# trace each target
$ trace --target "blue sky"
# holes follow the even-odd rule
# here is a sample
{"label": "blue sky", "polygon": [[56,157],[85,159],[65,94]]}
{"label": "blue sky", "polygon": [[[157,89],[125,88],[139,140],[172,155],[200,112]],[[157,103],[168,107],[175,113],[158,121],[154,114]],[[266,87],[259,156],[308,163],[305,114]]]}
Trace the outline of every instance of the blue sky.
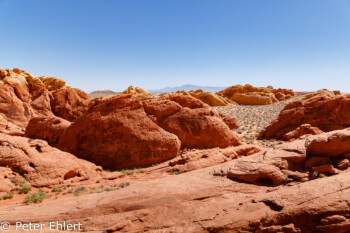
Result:
{"label": "blue sky", "polygon": [[350,0],[107,0],[0,0],[0,67],[5,68],[19,67],[37,75],[54,76],[65,79],[68,84],[88,92],[109,89],[117,91],[126,89],[130,85],[151,89],[188,84],[207,86],[227,86],[250,83],[256,86],[272,86],[309,91],[323,88],[334,89],[350,92]]}

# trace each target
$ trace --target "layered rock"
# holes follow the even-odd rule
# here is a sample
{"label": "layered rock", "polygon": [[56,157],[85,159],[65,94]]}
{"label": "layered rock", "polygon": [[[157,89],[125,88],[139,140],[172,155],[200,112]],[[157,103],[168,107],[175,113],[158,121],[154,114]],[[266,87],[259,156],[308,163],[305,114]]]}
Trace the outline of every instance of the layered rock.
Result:
{"label": "layered rock", "polygon": [[286,105],[277,118],[259,134],[259,139],[283,139],[284,135],[296,129],[304,124],[308,124],[313,127],[317,127],[321,130],[326,132],[334,130],[346,128],[350,126],[350,93],[345,95],[337,95],[333,97],[315,96],[314,98],[297,100]]}
{"label": "layered rock", "polygon": [[238,145],[238,141],[233,133],[220,117],[214,113],[208,105],[190,96],[177,94],[159,99],[141,100],[130,95],[120,95],[105,99],[95,99],[90,105],[89,111],[75,121],[66,131],[59,144],[59,148],[107,168],[116,169],[140,166],[146,166],[173,158],[178,154],[180,147],[197,148],[224,147]]}
{"label": "layered rock", "polygon": [[73,155],[49,146],[46,141],[38,140],[33,140],[25,137],[11,136],[3,134],[0,134],[0,166],[7,166],[14,172],[18,173],[26,177],[31,184],[36,187],[41,187],[65,183],[68,182],[85,180],[99,175],[102,171],[102,169],[89,162],[77,158]]}
{"label": "layered rock", "polygon": [[79,89],[73,88],[66,88],[64,89],[56,90],[52,92],[51,105],[52,111],[56,116],[60,117],[69,121],[74,121],[81,116],[88,110],[89,102],[91,101],[91,97],[86,93]]}
{"label": "layered rock", "polygon": [[187,92],[183,91],[179,91],[176,93],[188,94],[196,98],[209,105],[210,106],[226,106],[232,104],[236,104],[235,102],[227,98],[223,97],[211,92],[207,92],[201,89],[197,89],[199,90],[193,91],[194,90]]}
{"label": "layered rock", "polygon": [[170,168],[168,171],[173,172],[177,171],[186,172],[196,170],[203,168],[214,166],[220,164],[245,156],[249,156],[256,153],[261,151],[261,148],[256,146],[246,145],[239,145],[241,146],[222,148],[224,149],[218,148],[209,149],[203,150],[198,150],[196,149],[183,152],[181,155],[169,161]]}
{"label": "layered rock", "polygon": [[244,86],[240,85],[232,86],[226,89],[216,93],[216,94],[220,96],[225,97],[239,104],[248,105],[265,105],[274,103],[283,100],[288,99],[295,95],[293,91],[289,89],[274,89],[271,87],[264,88],[262,87],[254,87],[248,84]]}

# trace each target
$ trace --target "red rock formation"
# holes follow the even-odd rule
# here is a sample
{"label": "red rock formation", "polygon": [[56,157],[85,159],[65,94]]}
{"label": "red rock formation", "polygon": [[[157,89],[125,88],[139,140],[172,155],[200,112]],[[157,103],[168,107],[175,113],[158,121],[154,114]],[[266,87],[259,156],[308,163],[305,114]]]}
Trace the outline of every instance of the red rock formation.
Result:
{"label": "red rock formation", "polygon": [[306,142],[307,154],[311,156],[319,156],[336,157],[345,154],[346,152],[350,152],[350,128],[346,128],[348,129],[333,131],[315,136],[309,138]]}
{"label": "red rock formation", "polygon": [[36,117],[53,116],[51,111],[50,100],[51,95],[50,90],[55,90],[59,88],[66,88],[64,81],[52,77],[48,78],[44,77],[37,77],[25,71],[23,71],[16,68],[12,70],[8,69],[4,70],[0,68],[0,113],[5,114],[9,122],[21,127],[26,127],[31,118]]}
{"label": "red rock formation", "polygon": [[259,134],[259,139],[282,139],[284,135],[296,129],[303,124],[309,124],[313,127],[317,127],[321,130],[326,132],[334,130],[346,128],[350,126],[350,93],[345,95],[338,95],[334,97],[330,97],[316,96],[310,99],[295,101],[285,106],[278,117]]}
{"label": "red rock formation", "polygon": [[0,166],[6,166],[18,173],[28,178],[28,180],[34,187],[40,187],[61,184],[66,182],[84,180],[97,176],[102,172],[102,169],[89,162],[77,158],[71,154],[64,152],[52,147],[48,146],[47,142],[40,140],[34,140],[27,138],[0,134]]}
{"label": "red rock formation", "polygon": [[61,118],[53,116],[54,117],[44,117],[32,118],[29,123],[26,129],[25,134],[26,137],[34,139],[41,139],[46,141],[52,146],[56,146],[59,140],[64,134],[66,130],[71,124],[70,122]]}
{"label": "red rock formation", "polygon": [[[229,128],[215,112],[206,104],[197,99],[188,95],[176,94],[174,95],[170,95],[169,98],[150,100],[144,102],[145,110],[147,113],[156,117],[155,122],[165,130],[178,136],[181,142],[183,148],[201,148],[224,147],[239,145],[239,143],[233,132]],[[175,103],[168,103],[171,101]],[[230,122],[232,128],[232,121],[231,123]]]}
{"label": "red rock formation", "polygon": [[296,94],[292,90],[288,89],[274,89],[271,87],[264,88],[262,87],[255,87],[248,84],[244,86],[238,85],[232,86],[226,89],[216,93],[216,94],[220,96],[225,97],[239,104],[248,105],[265,105],[274,103],[280,100],[284,100],[290,98]]}
{"label": "red rock formation", "polygon": [[111,169],[129,168],[149,165],[175,157],[178,153],[180,148],[180,141],[176,136],[162,129],[149,118],[144,111],[141,101],[133,98],[129,95],[119,95],[100,101],[96,100],[96,106],[92,107],[84,116],[77,119],[67,130],[60,143],[59,147],[76,155],[82,158]]}
{"label": "red rock formation", "polygon": [[130,95],[120,95],[105,99],[95,99],[90,104],[90,110],[82,117],[76,120],[67,130],[59,144],[59,148],[100,165],[114,169],[127,168],[139,166],[145,166],[170,159],[178,154],[180,147],[198,148],[225,147],[239,144],[233,133],[220,117],[214,113],[208,105],[190,96],[175,94],[162,99],[141,100]]}
{"label": "red rock formation", "polygon": [[322,132],[319,128],[315,127],[311,127],[311,125],[309,124],[303,124],[294,130],[290,132],[283,135],[283,140],[288,141],[294,140],[299,138],[304,135],[309,135],[307,134],[314,135],[321,134]]}
{"label": "red rock formation", "polygon": [[237,121],[234,117],[227,115],[223,114],[219,114],[223,121],[228,125],[230,129],[236,129],[240,126],[238,126]]}
{"label": "red rock formation", "polygon": [[259,147],[248,145],[242,145],[234,147],[228,147],[223,149],[217,148],[202,150],[198,150],[196,149],[184,152],[179,156],[173,159],[169,163],[170,167],[169,171],[179,171],[186,172],[216,165],[227,162],[234,159],[244,156],[249,156],[258,152],[261,150]]}
{"label": "red rock formation", "polygon": [[64,89],[57,90],[52,92],[51,105],[52,111],[56,116],[60,117],[69,121],[75,121],[79,117],[83,115],[88,109],[89,102],[91,101],[91,97],[86,93],[79,89],[73,88],[68,88]]}

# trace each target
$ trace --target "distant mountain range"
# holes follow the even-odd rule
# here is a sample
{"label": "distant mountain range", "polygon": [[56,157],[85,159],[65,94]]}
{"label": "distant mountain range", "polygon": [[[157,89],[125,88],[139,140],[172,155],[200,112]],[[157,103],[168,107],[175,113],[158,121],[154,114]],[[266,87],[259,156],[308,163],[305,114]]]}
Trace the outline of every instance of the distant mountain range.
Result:
{"label": "distant mountain range", "polygon": [[203,89],[204,91],[217,92],[227,88],[228,87],[217,87],[203,86],[199,86],[188,84],[184,85],[175,87],[167,87],[160,89],[147,90],[151,93],[164,93],[175,92],[181,90],[183,90],[187,92],[192,90]]}
{"label": "distant mountain range", "polygon": [[104,90],[102,91],[96,91],[92,92],[89,94],[92,98],[103,97],[109,97],[120,93],[122,92],[116,92],[109,90]]}

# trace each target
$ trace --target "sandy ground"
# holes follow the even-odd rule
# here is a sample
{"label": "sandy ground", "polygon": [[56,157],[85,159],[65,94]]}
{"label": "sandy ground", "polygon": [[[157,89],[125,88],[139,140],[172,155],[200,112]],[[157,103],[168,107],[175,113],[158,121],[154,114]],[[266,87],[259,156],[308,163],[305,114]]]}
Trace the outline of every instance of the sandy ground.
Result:
{"label": "sandy ground", "polygon": [[259,133],[275,119],[287,104],[297,99],[302,98],[302,96],[298,96],[292,98],[269,105],[254,106],[250,105],[230,105],[226,106],[212,107],[215,112],[232,116],[236,118],[239,128],[234,130],[237,134],[239,140],[248,144],[253,144],[268,147],[273,147],[281,142],[274,140],[257,140]]}

